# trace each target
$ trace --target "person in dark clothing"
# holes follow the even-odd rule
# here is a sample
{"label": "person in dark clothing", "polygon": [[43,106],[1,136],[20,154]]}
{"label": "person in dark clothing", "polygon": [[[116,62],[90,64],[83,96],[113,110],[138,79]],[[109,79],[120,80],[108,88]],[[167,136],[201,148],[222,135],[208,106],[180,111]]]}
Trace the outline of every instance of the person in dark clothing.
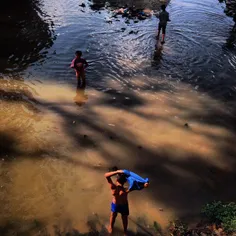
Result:
{"label": "person in dark clothing", "polygon": [[158,32],[157,39],[159,40],[161,29],[162,31],[162,39],[161,43],[164,44],[165,42],[165,37],[167,22],[171,20],[169,18],[169,14],[166,10],[166,6],[164,5],[161,6],[162,11],[159,15],[159,21]]}
{"label": "person in dark clothing", "polygon": [[[82,56],[82,52],[80,51],[76,51],[75,53],[75,57],[71,63],[71,65],[70,67],[74,69],[76,74],[77,82],[77,89],[78,89],[82,88],[86,86],[85,73],[85,68],[87,68],[88,64],[86,60],[81,57]],[[82,79],[82,84],[81,82]]]}

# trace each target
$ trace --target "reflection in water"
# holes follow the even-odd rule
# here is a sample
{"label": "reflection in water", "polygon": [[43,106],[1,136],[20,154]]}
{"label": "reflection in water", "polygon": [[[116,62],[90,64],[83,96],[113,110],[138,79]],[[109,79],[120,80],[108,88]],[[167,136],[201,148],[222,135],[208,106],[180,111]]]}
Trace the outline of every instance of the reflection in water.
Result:
{"label": "reflection in water", "polygon": [[153,64],[152,62],[153,67],[155,65],[157,67],[159,67],[162,59],[163,54],[162,49],[163,51],[163,46],[160,41],[161,40],[157,40],[155,46],[154,54],[153,59]]}
{"label": "reflection in water", "polygon": [[52,23],[46,21],[41,18],[46,16],[38,7],[40,1],[32,0],[17,1],[11,0],[7,1],[1,1],[0,6],[0,25],[1,23],[0,34],[1,55],[0,62],[0,72],[16,72],[24,70],[29,64],[41,59],[45,57],[46,51],[41,50],[51,47],[54,39],[52,27]]}
{"label": "reflection in water", "polygon": [[85,103],[88,98],[88,97],[85,93],[86,84],[85,86],[78,88],[77,88],[76,92],[76,96],[74,98],[75,103],[80,106],[81,106]]}

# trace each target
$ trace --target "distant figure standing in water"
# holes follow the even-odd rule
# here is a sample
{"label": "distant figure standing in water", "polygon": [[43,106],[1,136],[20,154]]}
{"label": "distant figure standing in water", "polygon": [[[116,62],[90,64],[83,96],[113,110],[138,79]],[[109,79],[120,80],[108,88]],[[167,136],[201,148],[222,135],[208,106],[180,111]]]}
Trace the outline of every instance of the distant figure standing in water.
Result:
{"label": "distant figure standing in water", "polygon": [[80,51],[76,51],[75,53],[75,57],[71,63],[71,65],[70,67],[74,69],[76,73],[77,83],[77,89],[85,88],[86,84],[85,73],[85,69],[87,68],[88,64],[86,60],[81,57],[82,56],[82,52]]}
{"label": "distant figure standing in water", "polygon": [[165,38],[166,30],[167,22],[171,20],[169,18],[169,14],[166,10],[166,6],[164,5],[161,6],[162,11],[159,15],[159,21],[158,32],[157,39],[159,40],[161,29],[162,31],[162,39],[161,43],[164,44],[165,42]]}

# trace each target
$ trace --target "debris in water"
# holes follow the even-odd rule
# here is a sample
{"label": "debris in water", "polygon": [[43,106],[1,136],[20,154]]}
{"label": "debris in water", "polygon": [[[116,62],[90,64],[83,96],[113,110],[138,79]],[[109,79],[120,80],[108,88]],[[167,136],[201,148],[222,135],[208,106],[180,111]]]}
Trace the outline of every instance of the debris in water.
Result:
{"label": "debris in water", "polygon": [[111,24],[112,24],[112,20],[110,19],[108,19],[104,22]]}
{"label": "debris in water", "polygon": [[[122,15],[122,17],[126,17],[130,19],[135,19],[135,23],[137,23],[139,19],[140,20],[144,20],[150,17],[154,14],[151,10],[147,8],[145,9],[136,9],[133,7],[128,7],[127,4],[124,8],[120,8],[113,11],[112,16],[113,17],[117,17],[117,15]],[[129,22],[128,19],[127,22]]]}
{"label": "debris in water", "polygon": [[77,123],[75,122],[77,121],[73,121],[73,124]]}
{"label": "debris in water", "polygon": [[85,3],[80,4],[82,5],[78,5],[81,7],[86,7]]}
{"label": "debris in water", "polygon": [[185,123],[184,125],[187,129],[189,127],[188,123]]}

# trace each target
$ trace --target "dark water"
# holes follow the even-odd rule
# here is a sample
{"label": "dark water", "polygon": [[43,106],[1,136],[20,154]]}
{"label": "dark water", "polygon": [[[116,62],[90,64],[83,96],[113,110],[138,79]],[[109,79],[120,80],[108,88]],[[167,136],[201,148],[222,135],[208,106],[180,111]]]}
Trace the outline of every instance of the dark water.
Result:
{"label": "dark water", "polygon": [[[171,21],[167,28],[167,34],[166,43],[163,48],[159,46],[155,51],[156,42],[155,37],[158,22],[155,16],[149,19],[135,23],[131,19],[129,24],[125,23],[126,19],[122,18],[113,18],[111,25],[105,21],[112,15],[109,9],[104,10],[104,6],[122,6],[125,2],[112,1],[108,3],[99,1],[92,3],[87,0],[85,9],[79,5],[83,1],[67,0],[50,1],[46,0],[35,2],[26,2],[22,5],[12,8],[10,3],[2,8],[1,23],[5,27],[1,27],[1,59],[0,68],[3,76],[18,76],[32,80],[36,79],[41,81],[56,80],[62,83],[74,84],[74,73],[69,67],[70,62],[73,58],[74,51],[79,49],[84,52],[84,57],[91,63],[87,73],[88,85],[98,89],[106,89],[108,80],[118,81],[120,85],[134,89],[130,82],[135,75],[144,75],[150,87],[158,84],[160,80],[179,81],[191,84],[196,89],[208,92],[215,97],[228,100],[235,99],[236,89],[236,62],[235,49],[226,47],[226,42],[233,24],[232,19],[226,16],[223,11],[224,5],[214,0],[209,0],[202,2],[194,0],[171,1],[167,9],[170,13]],[[159,10],[160,2],[152,1],[131,1],[127,4],[134,4],[138,7],[148,7],[154,10]],[[129,34],[132,30],[137,34]],[[17,7],[21,8],[19,12]]]}
{"label": "dark water", "polygon": [[52,45],[54,37],[52,28],[50,29],[54,22],[46,22],[47,17],[46,14],[41,11],[39,2],[35,1],[14,1],[10,0],[8,1],[1,1],[0,6],[0,31],[1,35],[0,42],[1,47],[0,66],[0,72],[4,74],[12,75],[16,75],[17,72],[21,72],[25,69],[32,63],[39,60],[44,57],[45,53],[45,49],[50,48]]}

